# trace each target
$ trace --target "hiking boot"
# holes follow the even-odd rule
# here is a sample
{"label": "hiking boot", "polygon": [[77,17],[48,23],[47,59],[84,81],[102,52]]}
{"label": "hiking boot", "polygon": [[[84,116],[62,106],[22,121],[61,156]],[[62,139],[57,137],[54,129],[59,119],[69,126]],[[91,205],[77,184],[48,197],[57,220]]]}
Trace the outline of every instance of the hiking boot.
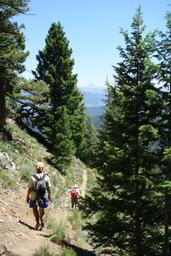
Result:
{"label": "hiking boot", "polygon": [[41,223],[39,230],[40,231],[42,231],[44,228],[44,223]]}
{"label": "hiking boot", "polygon": [[38,230],[40,225],[39,223],[36,223],[35,228],[35,230]]}

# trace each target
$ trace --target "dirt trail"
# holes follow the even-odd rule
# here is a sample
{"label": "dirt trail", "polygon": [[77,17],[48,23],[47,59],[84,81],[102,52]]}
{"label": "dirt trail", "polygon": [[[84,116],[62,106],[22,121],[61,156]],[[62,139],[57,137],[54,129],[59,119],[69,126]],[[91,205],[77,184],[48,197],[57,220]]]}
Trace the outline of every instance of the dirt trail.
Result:
{"label": "dirt trail", "polygon": [[31,209],[29,209],[28,204],[24,201],[25,197],[25,189],[22,189],[17,195],[9,190],[1,188],[0,205],[0,255],[7,256],[32,256],[39,247],[46,244],[53,250],[57,250],[57,247],[46,238],[50,235],[49,230],[42,231],[34,231],[34,220]]}
{"label": "dirt trail", "polygon": [[[32,210],[28,206],[28,205],[25,201],[26,187],[22,187],[21,190],[16,193],[11,193],[11,191],[7,189],[0,187],[0,251],[0,255],[7,256],[33,256],[36,250],[37,250],[43,245],[47,245],[51,252],[59,253],[61,249],[60,245],[53,243],[48,239],[52,233],[52,230],[48,229],[47,230],[46,226],[44,231],[34,231],[34,219],[32,214]],[[51,213],[56,220],[60,220],[60,219],[64,222],[66,230],[66,242],[67,246],[71,247],[76,251],[77,255],[96,255],[92,252],[92,248],[88,245],[82,249],[79,245],[79,241],[75,240],[74,231],[72,225],[67,220],[69,201],[69,199],[65,194],[63,202],[57,209],[54,209],[53,204],[51,206]],[[83,170],[83,178],[82,183],[80,188],[82,192],[83,198],[85,195],[87,179],[87,175],[86,170]]]}
{"label": "dirt trail", "polygon": [[83,179],[82,183],[80,187],[82,194],[83,199],[85,196],[87,181],[87,172],[85,168],[83,171]]}

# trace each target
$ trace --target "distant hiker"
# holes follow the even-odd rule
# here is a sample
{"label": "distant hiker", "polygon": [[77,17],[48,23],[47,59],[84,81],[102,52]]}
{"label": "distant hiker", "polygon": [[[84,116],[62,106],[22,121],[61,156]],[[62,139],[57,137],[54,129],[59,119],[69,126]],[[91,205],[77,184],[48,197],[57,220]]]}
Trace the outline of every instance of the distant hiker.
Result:
{"label": "distant hiker", "polygon": [[78,188],[77,184],[75,184],[70,190],[70,196],[71,202],[71,206],[72,210],[74,207],[76,209],[78,201],[78,198],[81,197],[81,193],[79,189]]}
{"label": "distant hiker", "polygon": [[[48,206],[48,200],[51,201],[51,187],[50,180],[48,174],[43,172],[44,170],[44,163],[42,162],[38,162],[36,165],[36,170],[37,170],[36,174],[32,175],[30,180],[26,198],[26,200],[29,204],[29,207],[33,209],[33,214],[36,220],[35,230],[42,230],[44,227],[44,214],[45,216],[44,208],[47,208]],[[48,199],[47,200],[46,193],[47,192]]]}

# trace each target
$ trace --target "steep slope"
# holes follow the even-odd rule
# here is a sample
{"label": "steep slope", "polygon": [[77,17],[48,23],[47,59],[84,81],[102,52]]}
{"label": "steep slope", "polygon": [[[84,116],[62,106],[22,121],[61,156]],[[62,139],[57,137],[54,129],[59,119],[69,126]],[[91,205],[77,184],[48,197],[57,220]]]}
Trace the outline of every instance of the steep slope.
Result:
{"label": "steep slope", "polygon": [[[10,140],[6,138],[2,138],[0,142],[0,255],[11,256],[24,256],[41,255],[37,253],[41,247],[47,247],[52,254],[50,255],[60,255],[64,247],[72,249],[75,253],[75,255],[95,255],[91,246],[84,242],[84,246],[80,245],[82,243],[77,235],[73,225],[68,219],[68,217],[71,213],[70,208],[70,199],[67,192],[69,187],[72,182],[77,182],[81,187],[83,195],[85,195],[87,177],[85,168],[81,167],[79,161],[76,161],[69,174],[70,180],[67,176],[63,176],[55,169],[46,162],[46,170],[50,175],[53,187],[52,191],[53,197],[53,203],[51,203],[49,209],[47,210],[46,225],[44,231],[34,231],[34,219],[31,210],[25,200],[27,188],[27,181],[28,177],[34,170],[34,166],[37,161],[46,161],[51,156],[42,145],[38,144],[36,140],[32,138],[27,134],[22,131],[10,120],[9,127],[11,130],[11,136]],[[54,232],[53,227],[48,226],[48,222],[53,219],[52,225],[56,223],[63,223],[65,234],[63,239],[59,242],[53,242],[49,239]],[[60,188],[62,192],[59,193]]]}
{"label": "steep slope", "polygon": [[35,232],[34,227],[34,223],[32,215],[30,210],[24,201],[25,189],[26,188],[22,188],[18,193],[11,193],[10,189],[5,189],[1,188],[0,206],[1,212],[0,211],[1,217],[0,215],[1,220],[0,227],[0,237],[1,251],[4,251],[5,254],[0,254],[1,255],[33,255],[36,249],[37,249],[42,245],[46,243],[49,247],[49,242],[46,237],[44,232]]}

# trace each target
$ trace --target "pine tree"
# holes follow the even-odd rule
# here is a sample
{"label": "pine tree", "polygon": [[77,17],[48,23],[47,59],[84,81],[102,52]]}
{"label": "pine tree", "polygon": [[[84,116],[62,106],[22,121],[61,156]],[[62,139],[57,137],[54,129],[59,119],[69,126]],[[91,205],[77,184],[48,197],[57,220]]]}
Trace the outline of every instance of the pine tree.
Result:
{"label": "pine tree", "polygon": [[42,81],[34,81],[30,79],[28,80],[20,76],[17,80],[16,85],[14,89],[13,94],[10,98],[8,103],[10,107],[11,111],[11,114],[13,114],[18,124],[23,127],[34,136],[39,139],[40,142],[45,144],[45,146],[52,146],[49,144],[47,144],[46,140],[46,136],[43,135],[38,128],[38,127],[42,125],[42,118],[45,114],[49,105],[48,103],[49,97],[49,87]]}
{"label": "pine tree", "polygon": [[98,140],[96,128],[94,127],[92,117],[88,115],[87,118],[86,122],[86,126],[84,136],[84,141],[82,149],[81,158],[87,165],[91,167],[95,166],[96,158],[97,154],[97,150]]}
{"label": "pine tree", "polygon": [[106,108],[100,137],[98,163],[99,176],[97,184],[90,195],[87,199],[87,214],[96,214],[92,221],[88,223],[87,227],[96,244],[104,246],[111,254],[144,256],[145,255],[159,255],[162,249],[162,243],[161,224],[159,220],[162,205],[160,201],[159,193],[157,193],[160,179],[160,171],[157,165],[158,153],[159,149],[157,143],[159,138],[158,133],[158,129],[159,121],[157,117],[160,116],[161,100],[159,89],[155,88],[153,80],[156,73],[156,66],[152,63],[151,59],[154,49],[154,40],[155,34],[148,34],[144,36],[144,28],[141,10],[139,7],[132,21],[132,31],[130,34],[126,31],[121,31],[124,37],[125,43],[125,48],[119,47],[120,56],[123,60],[114,68],[116,84],[115,86],[108,84],[108,94],[106,104]]}
{"label": "pine tree", "polygon": [[[37,54],[37,58],[38,64],[36,69],[33,73],[37,81],[41,80],[45,82],[49,88],[50,94],[48,98],[49,102],[49,106],[46,112],[42,118],[42,123],[39,129],[47,136],[47,140],[51,142],[55,149],[56,146],[56,141],[54,140],[54,136],[57,138],[58,134],[54,135],[54,130],[52,128],[52,123],[57,122],[55,114],[58,109],[65,108],[67,117],[69,122],[67,128],[69,129],[68,134],[72,134],[64,143],[68,143],[69,138],[70,139],[70,144],[74,144],[73,150],[73,154],[79,155],[80,149],[83,139],[83,135],[85,124],[85,117],[83,100],[83,96],[79,91],[77,87],[77,76],[73,72],[74,60],[71,58],[72,50],[69,46],[69,42],[66,37],[63,28],[59,22],[57,24],[53,23],[50,28],[47,36],[45,40],[45,48]],[[62,128],[61,126],[60,132],[62,132]],[[61,156],[55,155],[59,158]],[[55,132],[59,132],[56,130],[55,128]],[[61,122],[58,120],[59,124]]]}
{"label": "pine tree", "polygon": [[53,137],[53,141],[54,139],[55,143],[53,147],[53,152],[55,157],[53,158],[53,162],[58,168],[61,172],[67,168],[70,163],[71,163],[74,149],[74,145],[72,140],[71,139],[71,134],[69,120],[65,106],[61,106],[63,107],[58,107],[56,111],[55,112],[54,119],[52,123]]}
{"label": "pine tree", "polygon": [[24,67],[23,63],[28,55],[28,53],[24,52],[25,47],[24,42],[24,38],[23,34],[21,30],[24,26],[19,26],[16,22],[12,21],[13,17],[21,13],[25,13],[28,9],[27,5],[29,0],[15,0],[13,1],[5,0],[0,2],[0,130],[2,130],[4,126],[6,119],[7,112],[6,105],[6,98],[7,94],[12,92],[12,90],[15,85],[16,81],[17,73],[20,73],[24,71]]}
{"label": "pine tree", "polygon": [[170,48],[171,42],[171,13],[166,13],[166,25],[167,29],[166,33],[161,33],[161,40],[158,44],[158,52],[157,56],[159,61],[159,76],[158,76],[162,89],[163,106],[162,109],[162,119],[160,123],[160,131],[161,139],[160,137],[161,152],[163,160],[162,162],[161,160],[163,173],[165,181],[163,184],[165,191],[165,224],[164,222],[165,228],[165,246],[164,255],[168,256],[171,252],[171,244],[169,240],[169,227],[171,223],[171,216],[170,212],[171,210],[170,206],[171,194],[170,190],[171,188],[169,181],[171,181],[170,167],[170,163],[169,159],[170,157],[171,143],[171,46]]}

